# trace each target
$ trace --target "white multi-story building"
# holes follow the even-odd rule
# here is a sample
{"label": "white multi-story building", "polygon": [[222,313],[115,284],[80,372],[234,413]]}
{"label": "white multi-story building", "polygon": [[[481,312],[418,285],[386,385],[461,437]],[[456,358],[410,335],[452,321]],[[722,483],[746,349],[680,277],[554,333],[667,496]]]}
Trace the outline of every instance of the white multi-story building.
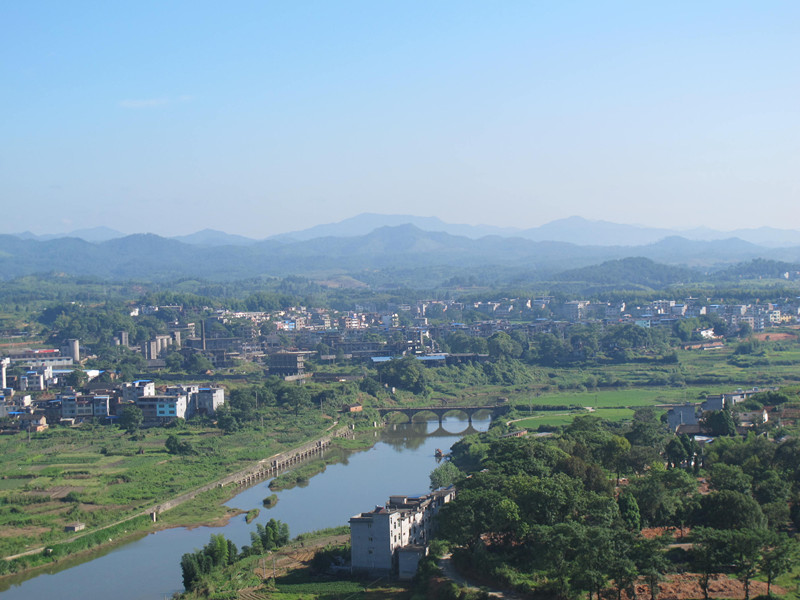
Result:
{"label": "white multi-story building", "polygon": [[[155,395],[155,387],[150,394],[150,387],[145,394],[143,385],[132,389],[143,390],[140,396],[134,400],[136,405],[142,410],[145,424],[150,425],[164,424],[178,418],[188,418],[198,414],[213,415],[219,407],[225,403],[225,395],[224,388],[218,387],[201,387],[196,384],[181,384],[167,387],[163,395]],[[143,384],[143,381],[125,385]],[[131,389],[126,386],[125,390]]]}
{"label": "white multi-story building", "polygon": [[136,402],[139,398],[155,396],[155,385],[153,381],[147,380],[138,380],[130,383],[126,383],[122,385],[123,399],[126,402]]}
{"label": "white multi-story building", "polygon": [[402,579],[413,578],[419,559],[427,553],[427,545],[434,531],[434,517],[442,506],[454,497],[456,491],[452,487],[435,491],[422,496],[391,496],[389,502],[384,506],[378,506],[372,511],[355,515],[350,519],[352,567],[353,571],[363,571],[376,575],[396,575]]}
{"label": "white multi-story building", "polygon": [[194,409],[197,413],[211,415],[215,413],[217,409],[225,403],[224,389],[216,387],[208,387],[206,388],[199,388],[195,396]]}
{"label": "white multi-story building", "polygon": [[186,418],[188,399],[186,395],[153,395],[139,398],[135,403],[142,411],[145,426],[146,425],[152,425],[165,424],[178,418]]}

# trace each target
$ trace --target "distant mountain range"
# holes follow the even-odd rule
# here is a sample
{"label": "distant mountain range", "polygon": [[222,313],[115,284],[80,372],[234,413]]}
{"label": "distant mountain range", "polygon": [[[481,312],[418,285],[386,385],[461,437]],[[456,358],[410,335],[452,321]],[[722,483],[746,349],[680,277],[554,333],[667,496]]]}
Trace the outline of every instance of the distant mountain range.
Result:
{"label": "distant mountain range", "polygon": [[[335,223],[319,225],[303,230],[271,236],[269,240],[285,243],[302,242],[326,237],[347,238],[365,236],[383,227],[394,227],[409,225],[426,232],[439,232],[475,240],[490,236],[522,239],[541,242],[560,242],[591,246],[625,246],[632,247],[653,244],[673,236],[696,241],[715,241],[736,238],[754,245],[772,248],[800,246],[800,231],[767,227],[722,231],[706,228],[697,228],[684,231],[614,223],[600,220],[588,220],[578,216],[560,219],[535,228],[523,229],[447,223],[435,217],[419,217],[411,215],[386,215],[365,213]],[[196,233],[170,238],[190,245],[215,247],[224,246],[246,246],[260,243],[257,240],[212,229],[206,229]],[[105,227],[99,227],[55,235],[37,235],[27,232],[14,235],[21,239],[43,241],[71,237],[94,243],[100,243],[124,237],[124,233]]]}
{"label": "distant mountain range", "polygon": [[[433,285],[455,275],[479,271],[512,277],[520,281],[602,281],[604,273],[646,286],[674,280],[690,281],[706,277],[705,273],[755,259],[785,261],[784,265],[770,262],[769,277],[774,277],[800,260],[800,245],[789,248],[768,248],[737,239],[696,241],[674,236],[638,246],[582,245],[560,241],[535,241],[521,237],[485,236],[476,239],[444,232],[425,231],[415,225],[382,226],[363,235],[314,237],[304,240],[284,238],[245,242],[238,235],[231,240],[218,232],[206,231],[179,239],[147,234],[137,234],[94,243],[73,237],[44,240],[28,239],[0,234],[0,278],[5,279],[36,273],[62,273],[118,280],[166,280],[186,277],[228,280],[265,276],[350,274],[367,277],[380,272],[384,281],[390,281],[394,274],[403,273],[407,285]],[[671,271],[658,271],[648,263],[629,261],[607,266],[604,271],[562,272],[600,263],[636,258],[673,266]],[[759,276],[760,268],[744,270],[739,276]],[[690,277],[684,269],[693,269],[697,275]]]}

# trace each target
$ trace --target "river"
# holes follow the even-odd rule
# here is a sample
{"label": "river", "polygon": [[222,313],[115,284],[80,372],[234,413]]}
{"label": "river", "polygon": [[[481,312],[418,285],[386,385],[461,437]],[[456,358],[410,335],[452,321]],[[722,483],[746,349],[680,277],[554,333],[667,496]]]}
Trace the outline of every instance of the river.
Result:
{"label": "river", "polygon": [[[11,579],[0,582],[2,600],[38,600],[44,598],[57,598],[61,600],[112,599],[119,600],[162,600],[183,589],[179,564],[182,554],[198,549],[207,543],[211,534],[222,533],[240,548],[250,543],[249,533],[255,530],[256,523],[265,523],[272,517],[288,524],[292,536],[319,529],[345,525],[351,516],[384,504],[392,494],[422,494],[429,489],[429,473],[437,464],[434,454],[437,447],[446,451],[469,427],[468,421],[452,417],[445,419],[441,430],[437,420],[387,427],[374,433],[379,441],[368,450],[355,453],[310,479],[308,485],[277,492],[278,504],[271,509],[263,509],[262,502],[270,493],[267,480],[244,490],[226,503],[230,507],[245,510],[261,508],[260,516],[250,524],[246,524],[243,515],[232,519],[224,527],[173,528],[150,534],[73,566],[55,565],[52,573],[44,572],[24,581]],[[487,417],[472,420],[474,429],[485,432],[491,420]]]}

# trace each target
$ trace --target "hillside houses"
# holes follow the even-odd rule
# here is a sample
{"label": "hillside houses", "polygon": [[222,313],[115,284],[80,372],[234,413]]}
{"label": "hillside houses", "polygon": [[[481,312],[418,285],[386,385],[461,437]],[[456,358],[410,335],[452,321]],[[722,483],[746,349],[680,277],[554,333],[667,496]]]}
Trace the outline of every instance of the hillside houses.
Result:
{"label": "hillside houses", "polygon": [[[761,389],[756,387],[748,390],[739,389],[729,393],[707,395],[705,400],[701,404],[689,403],[671,407],[666,414],[667,424],[671,432],[681,433],[699,431],[700,420],[704,413],[712,411],[718,411],[732,408],[738,403],[745,401],[752,395],[770,390],[774,391],[778,388]],[[768,411],[762,409],[758,411],[745,411],[737,413],[741,424],[750,425],[767,422],[769,418]]]}

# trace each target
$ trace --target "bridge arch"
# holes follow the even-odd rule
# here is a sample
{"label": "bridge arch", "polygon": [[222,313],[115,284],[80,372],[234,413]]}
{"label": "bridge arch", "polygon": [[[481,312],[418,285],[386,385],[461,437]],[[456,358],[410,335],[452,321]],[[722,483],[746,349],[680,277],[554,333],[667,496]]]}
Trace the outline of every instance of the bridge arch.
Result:
{"label": "bridge arch", "polygon": [[470,425],[472,424],[472,419],[475,414],[483,412],[489,412],[493,418],[509,411],[507,406],[490,405],[488,406],[447,406],[425,407],[401,407],[379,408],[378,410],[382,417],[384,418],[394,413],[400,413],[407,417],[409,422],[414,422],[414,417],[419,414],[430,413],[437,417],[441,429],[443,420],[446,415],[452,413],[459,413],[465,415]]}

